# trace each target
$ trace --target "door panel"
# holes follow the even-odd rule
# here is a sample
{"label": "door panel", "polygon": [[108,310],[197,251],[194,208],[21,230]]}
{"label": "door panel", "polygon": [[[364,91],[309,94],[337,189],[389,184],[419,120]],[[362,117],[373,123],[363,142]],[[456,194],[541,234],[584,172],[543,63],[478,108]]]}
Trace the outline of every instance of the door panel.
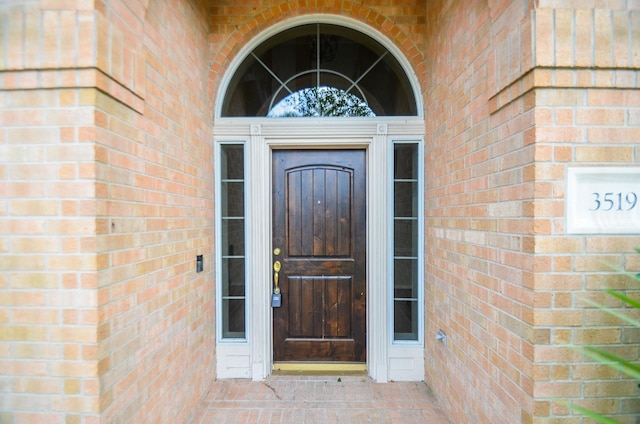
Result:
{"label": "door panel", "polygon": [[279,281],[282,295],[282,307],[273,309],[274,361],[339,361],[366,362],[366,249],[366,199],[365,150],[337,150],[333,151],[305,150],[298,151],[282,150],[273,152],[273,248],[281,248],[281,253],[272,258],[282,262]]}
{"label": "door panel", "polygon": [[352,310],[351,312],[353,286],[351,277],[345,276],[331,277],[315,276],[290,276],[288,280],[289,320],[289,337],[296,338],[351,338]]}
{"label": "door panel", "polygon": [[289,229],[287,238],[289,257],[349,257],[351,250],[351,210],[353,206],[351,202],[351,188],[353,173],[348,171],[324,167],[324,169],[312,168],[306,168],[288,171],[285,175],[287,186],[287,218],[286,225]]}

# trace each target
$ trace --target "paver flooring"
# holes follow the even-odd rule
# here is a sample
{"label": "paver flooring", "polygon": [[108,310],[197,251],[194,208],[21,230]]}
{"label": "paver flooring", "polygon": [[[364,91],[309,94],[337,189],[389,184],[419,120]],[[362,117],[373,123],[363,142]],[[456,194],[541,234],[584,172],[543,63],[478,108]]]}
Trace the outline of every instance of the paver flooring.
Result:
{"label": "paver flooring", "polygon": [[199,408],[194,424],[251,423],[294,423],[298,424],[321,423],[392,423],[450,424],[426,384],[419,382],[404,382],[376,383],[364,376],[272,376],[264,382],[255,382],[244,380],[216,380]]}

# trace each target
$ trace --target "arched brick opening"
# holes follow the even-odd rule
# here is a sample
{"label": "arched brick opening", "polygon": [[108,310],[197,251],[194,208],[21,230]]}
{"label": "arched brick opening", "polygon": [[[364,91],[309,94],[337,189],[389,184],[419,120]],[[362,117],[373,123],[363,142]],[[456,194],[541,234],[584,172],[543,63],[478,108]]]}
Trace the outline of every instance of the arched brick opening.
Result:
{"label": "arched brick opening", "polygon": [[[384,14],[381,7],[367,6],[357,2],[345,0],[326,7],[313,7],[303,2],[297,8],[285,1],[256,12],[253,7],[229,9],[222,6],[210,8],[211,51],[213,52],[211,60],[211,90],[217,94],[221,80],[234,58],[248,42],[270,27],[296,17],[311,15],[333,15],[350,18],[365,24],[389,38],[409,62],[421,84],[424,79],[424,19],[423,14],[424,6],[415,6],[416,15],[411,16],[413,21],[404,15],[402,7],[390,8],[394,13]],[[401,15],[407,23],[401,26],[393,20]]]}

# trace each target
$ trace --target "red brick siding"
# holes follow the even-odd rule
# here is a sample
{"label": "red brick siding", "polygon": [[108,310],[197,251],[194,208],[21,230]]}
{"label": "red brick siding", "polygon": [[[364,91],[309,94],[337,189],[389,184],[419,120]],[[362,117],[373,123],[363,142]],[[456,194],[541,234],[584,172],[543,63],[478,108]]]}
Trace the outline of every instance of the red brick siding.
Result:
{"label": "red brick siding", "polygon": [[[523,95],[499,110],[491,110],[491,100],[499,88],[510,84],[531,66],[531,56],[525,53],[530,42],[522,28],[528,28],[525,2],[459,2],[447,1],[428,5],[426,117],[427,121],[426,151],[427,259],[425,284],[427,320],[426,379],[435,390],[453,422],[519,423],[532,408],[532,350],[539,337],[532,324],[533,308],[532,274],[537,264],[526,248],[534,228],[534,212],[531,207],[534,196],[533,179],[528,176],[528,170],[534,160],[535,149],[531,135],[534,124],[533,98]],[[433,336],[441,328],[450,336],[446,348],[436,343]]]}
{"label": "red brick siding", "polygon": [[[200,1],[43,1],[0,5],[0,243],[0,370],[5,410],[0,412],[2,422],[187,422],[214,375],[213,155],[211,127],[214,99],[225,71],[244,44],[262,31],[289,18],[309,14],[344,15],[371,26],[389,38],[409,60],[424,91],[426,126],[426,378],[453,422],[578,422],[582,419],[552,401],[561,396],[632,421],[637,413],[637,387],[606,368],[586,361],[564,344],[598,343],[638,360],[637,334],[585,304],[585,298],[620,306],[601,294],[602,287],[628,288],[628,283],[601,263],[607,261],[634,272],[640,269],[637,236],[566,236],[564,226],[565,177],[567,165],[638,165],[640,152],[639,4],[635,1],[606,0],[426,1],[421,4],[405,0],[349,1]],[[433,336],[440,327],[450,336],[446,347],[436,343]],[[195,255],[205,256],[205,273],[195,274]]]}
{"label": "red brick siding", "polygon": [[[211,98],[207,85],[209,56],[205,7],[192,1],[171,2],[151,1],[148,6],[111,1],[103,14],[108,21],[109,37],[103,43],[110,48],[105,64],[112,79],[130,81],[131,90],[143,100],[141,108],[104,97],[99,99],[97,113],[97,136],[100,154],[98,183],[102,189],[98,197],[100,229],[98,241],[105,265],[99,274],[99,310],[104,336],[102,340],[101,401],[104,422],[184,422],[191,417],[214,375],[213,234],[213,155],[211,129]],[[195,260],[198,254],[204,254],[205,272],[196,275]],[[133,49],[132,58],[139,54],[145,61],[126,60],[126,49]]]}
{"label": "red brick siding", "polygon": [[[427,118],[427,175],[427,381],[432,385],[455,422],[543,422],[567,419],[581,419],[551,402],[553,397],[564,397],[628,420],[636,413],[628,380],[624,382],[560,344],[597,343],[639,359],[632,338],[621,339],[633,329],[621,328],[596,310],[584,310],[584,296],[606,301],[599,290],[619,284],[619,277],[603,264],[605,260],[637,271],[639,263],[631,253],[638,236],[569,237],[564,234],[564,203],[566,166],[571,165],[637,165],[639,158],[632,140],[637,140],[638,64],[632,49],[638,37],[634,6],[615,2],[597,5],[604,10],[586,9],[596,5],[574,2],[565,6],[578,10],[544,9],[543,2],[475,2],[463,6],[454,1],[428,5],[426,114]],[[441,327],[450,334],[446,351],[430,338]],[[601,383],[608,387],[607,392],[593,390]]]}
{"label": "red brick siding", "polygon": [[[208,90],[208,30],[204,6],[190,2],[94,2],[78,1],[44,2],[5,6],[1,11],[3,35],[0,58],[2,83],[0,121],[2,197],[0,288],[3,310],[0,367],[3,378],[1,422],[185,422],[191,417],[214,376],[213,227],[213,173],[211,125],[211,96]],[[195,274],[195,255],[205,255],[205,273]]]}

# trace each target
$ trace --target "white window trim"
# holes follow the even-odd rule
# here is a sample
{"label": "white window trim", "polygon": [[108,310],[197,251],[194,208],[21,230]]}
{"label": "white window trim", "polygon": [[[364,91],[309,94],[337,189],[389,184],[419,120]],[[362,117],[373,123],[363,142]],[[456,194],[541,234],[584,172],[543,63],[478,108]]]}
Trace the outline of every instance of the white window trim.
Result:
{"label": "white window trim", "polygon": [[[390,136],[388,143],[389,150],[387,160],[389,176],[387,183],[389,195],[388,207],[389,221],[387,230],[389,234],[389,249],[387,258],[389,265],[388,303],[389,349],[389,370],[390,380],[399,381],[415,381],[417,376],[424,376],[424,330],[425,326],[424,293],[424,194],[425,173],[424,168],[424,142],[423,137],[408,137]],[[395,144],[416,144],[418,148],[418,212],[418,235],[417,240],[419,252],[418,259],[418,340],[394,340],[394,277],[393,272],[394,252],[393,239],[394,219],[393,204],[394,184],[393,173],[394,169],[393,158]]]}
{"label": "white window trim", "polygon": [[[216,306],[216,331],[217,361],[223,360],[223,363],[218,363],[218,378],[250,378],[249,366],[250,362],[250,353],[248,349],[248,341],[251,337],[252,326],[249,324],[252,314],[249,306],[251,301],[251,292],[245,292],[245,321],[246,325],[244,338],[223,338],[222,299],[222,232],[222,218],[221,203],[219,194],[221,189],[221,178],[220,174],[221,164],[221,145],[242,145],[244,149],[244,196],[246,205],[248,200],[247,153],[248,137],[239,137],[215,143],[214,149],[215,155],[214,161],[215,167],[215,189],[216,193],[215,210],[215,238],[216,247],[215,252],[216,264],[215,268],[216,282],[215,302]],[[250,221],[246,215],[247,211],[245,206],[245,244],[250,233]],[[245,284],[247,280],[247,274],[249,267],[246,259],[247,253],[245,250]]]}
{"label": "white window trim", "polygon": [[[424,310],[421,308],[420,341],[410,343],[394,342],[391,316],[393,297],[389,300],[393,254],[389,240],[393,217],[387,206],[390,201],[392,177],[389,173],[394,140],[423,140],[425,129],[423,102],[419,81],[411,65],[399,49],[389,38],[362,22],[338,15],[314,14],[292,18],[274,25],[249,41],[233,59],[221,81],[216,99],[213,133],[217,142],[245,142],[246,249],[247,317],[246,341],[218,340],[216,350],[218,378],[249,378],[262,381],[272,372],[272,313],[270,305],[271,285],[271,149],[276,148],[362,148],[367,150],[367,362],[369,376],[379,382],[424,379]],[[345,26],[361,32],[380,42],[400,63],[412,87],[418,113],[415,117],[342,118],[221,118],[222,104],[231,79],[246,56],[264,41],[285,30],[296,26],[318,22]],[[420,237],[424,237],[424,227],[420,226]],[[423,308],[423,294],[419,304]],[[421,185],[426,176],[421,174]],[[422,271],[423,261],[418,263]]]}
{"label": "white window trim", "polygon": [[[369,376],[379,382],[406,380],[421,381],[424,377],[424,353],[423,340],[410,343],[394,343],[390,316],[393,310],[389,298],[389,283],[392,279],[390,261],[392,257],[389,228],[392,224],[392,214],[387,206],[391,200],[389,165],[393,157],[393,140],[422,140],[425,125],[421,118],[386,118],[382,119],[362,118],[322,118],[316,119],[296,118],[274,119],[256,118],[220,119],[214,124],[215,143],[245,141],[246,238],[247,324],[247,340],[217,340],[217,378],[250,378],[254,380],[264,380],[272,373],[272,332],[271,287],[269,283],[271,278],[271,151],[275,148],[362,148],[367,150],[367,364]],[[220,217],[216,213],[216,224]],[[419,317],[424,321],[424,313]]]}

